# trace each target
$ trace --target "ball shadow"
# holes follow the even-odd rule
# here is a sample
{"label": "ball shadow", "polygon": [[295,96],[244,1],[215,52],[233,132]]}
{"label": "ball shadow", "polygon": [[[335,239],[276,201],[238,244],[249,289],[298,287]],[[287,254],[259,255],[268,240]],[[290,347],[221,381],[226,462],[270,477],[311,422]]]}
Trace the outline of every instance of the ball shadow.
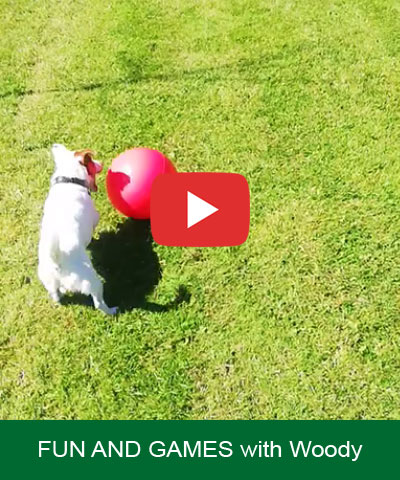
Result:
{"label": "ball shadow", "polygon": [[97,239],[93,239],[89,247],[91,252],[93,265],[97,272],[105,279],[104,296],[106,303],[110,306],[117,306],[120,312],[129,311],[136,307],[142,308],[151,311],[164,312],[178,307],[181,303],[189,301],[190,295],[186,288],[182,285],[178,288],[175,298],[165,305],[161,305],[147,301],[145,297],[152,292],[159,282],[162,276],[162,271],[158,257],[153,248],[153,242],[149,221],[128,219],[118,225],[116,231],[110,232],[102,232]]}

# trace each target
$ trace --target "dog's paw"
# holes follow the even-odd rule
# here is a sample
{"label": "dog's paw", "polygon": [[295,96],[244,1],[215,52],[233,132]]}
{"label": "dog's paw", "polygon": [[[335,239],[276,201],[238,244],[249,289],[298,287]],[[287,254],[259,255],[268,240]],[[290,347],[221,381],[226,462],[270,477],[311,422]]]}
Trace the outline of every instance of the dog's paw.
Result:
{"label": "dog's paw", "polygon": [[59,296],[58,292],[52,292],[49,294],[52,301],[57,304],[60,303],[60,294]]}
{"label": "dog's paw", "polygon": [[107,314],[110,315],[116,315],[118,312],[118,307],[109,307],[108,310]]}

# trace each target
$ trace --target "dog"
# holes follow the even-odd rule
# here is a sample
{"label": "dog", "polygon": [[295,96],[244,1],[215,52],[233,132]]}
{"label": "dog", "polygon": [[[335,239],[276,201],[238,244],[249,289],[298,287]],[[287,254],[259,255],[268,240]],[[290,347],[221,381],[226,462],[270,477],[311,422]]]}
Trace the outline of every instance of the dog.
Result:
{"label": "dog", "polygon": [[106,314],[112,315],[117,313],[117,307],[108,308],[103,298],[103,284],[94,269],[86,249],[92,238],[93,232],[99,221],[99,214],[89,193],[97,191],[96,176],[102,169],[102,165],[93,159],[93,152],[89,150],[71,151],[61,144],[53,144],[51,151],[55,164],[55,170],[51,180],[51,186],[44,207],[39,245],[39,253],[38,276],[53,301],[59,302],[62,295],[68,292],[74,292],[92,296],[95,307]]}

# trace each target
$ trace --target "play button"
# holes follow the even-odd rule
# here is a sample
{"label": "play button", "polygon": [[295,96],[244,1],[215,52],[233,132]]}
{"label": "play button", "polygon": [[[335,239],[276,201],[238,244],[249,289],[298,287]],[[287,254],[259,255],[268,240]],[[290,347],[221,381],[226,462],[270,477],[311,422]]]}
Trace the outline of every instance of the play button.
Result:
{"label": "play button", "polygon": [[184,173],[161,174],[156,177],[152,185],[150,218],[152,235],[155,242],[165,246],[206,247],[233,246],[242,244],[248,237],[250,217],[250,202],[249,187],[246,180],[242,175],[234,173],[212,172],[191,172]]}
{"label": "play button", "polygon": [[200,222],[211,215],[218,211],[219,209],[187,190],[187,227],[188,229]]}

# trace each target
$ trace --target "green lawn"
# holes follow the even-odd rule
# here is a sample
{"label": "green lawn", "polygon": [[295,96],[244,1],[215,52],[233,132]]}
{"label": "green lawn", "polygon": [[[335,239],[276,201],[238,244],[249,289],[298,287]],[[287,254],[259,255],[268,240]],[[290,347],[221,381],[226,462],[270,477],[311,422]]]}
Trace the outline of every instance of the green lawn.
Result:
{"label": "green lawn", "polygon": [[[125,0],[0,0],[0,318],[0,418],[161,419],[255,419],[400,418],[400,1],[389,0]],[[162,247],[152,243],[147,224],[125,221],[107,202],[103,173],[95,200],[102,217],[91,250],[96,267],[106,280],[106,300],[121,307],[120,316],[107,318],[82,300],[54,306],[36,277],[39,224],[53,166],[48,150],[53,142],[65,143],[70,149],[93,148],[107,168],[118,153],[132,146],[149,146],[164,152],[181,171],[230,171],[246,175],[251,189],[251,226],[248,241],[240,247],[208,249]]]}

